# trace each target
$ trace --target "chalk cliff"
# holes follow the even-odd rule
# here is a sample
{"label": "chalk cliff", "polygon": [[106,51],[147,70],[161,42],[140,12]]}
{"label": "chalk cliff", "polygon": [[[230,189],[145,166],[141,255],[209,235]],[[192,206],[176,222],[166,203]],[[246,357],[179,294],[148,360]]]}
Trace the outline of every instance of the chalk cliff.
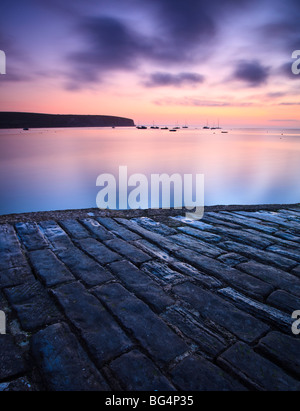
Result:
{"label": "chalk cliff", "polygon": [[0,112],[0,129],[9,128],[38,128],[81,127],[127,127],[134,126],[134,121],[128,118],[102,115],[69,115],[47,114],[16,112]]}

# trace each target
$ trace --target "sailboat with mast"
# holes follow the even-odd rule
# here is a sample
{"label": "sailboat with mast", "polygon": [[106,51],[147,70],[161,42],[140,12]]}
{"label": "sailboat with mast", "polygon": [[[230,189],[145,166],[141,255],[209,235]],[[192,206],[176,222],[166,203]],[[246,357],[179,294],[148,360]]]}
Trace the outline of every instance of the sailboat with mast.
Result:
{"label": "sailboat with mast", "polygon": [[210,127],[208,125],[208,119],[206,122],[206,126],[203,127],[203,129],[210,129]]}
{"label": "sailboat with mast", "polygon": [[153,120],[153,125],[149,128],[152,129],[159,129],[159,128],[157,125],[156,127],[154,122]]}

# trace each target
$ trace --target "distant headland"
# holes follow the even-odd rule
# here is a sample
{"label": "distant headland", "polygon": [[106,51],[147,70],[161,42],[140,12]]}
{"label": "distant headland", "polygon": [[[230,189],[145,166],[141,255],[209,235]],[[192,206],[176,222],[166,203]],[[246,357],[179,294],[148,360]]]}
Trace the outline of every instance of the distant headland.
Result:
{"label": "distant headland", "polygon": [[102,115],[86,115],[44,114],[20,112],[0,112],[0,129],[23,128],[49,128],[72,127],[129,127],[134,126],[134,121],[128,118]]}

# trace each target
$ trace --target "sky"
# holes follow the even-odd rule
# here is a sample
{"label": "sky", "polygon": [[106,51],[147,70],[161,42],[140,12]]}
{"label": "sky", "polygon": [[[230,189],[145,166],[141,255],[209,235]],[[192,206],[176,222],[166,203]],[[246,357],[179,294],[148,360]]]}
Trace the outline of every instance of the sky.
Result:
{"label": "sky", "polygon": [[0,75],[0,110],[65,114],[100,114],[122,116],[134,119],[136,124],[160,124],[217,125],[233,127],[300,128],[300,76],[291,72],[293,50],[300,50],[300,0],[62,0],[0,0],[0,49],[6,53],[6,75]]}

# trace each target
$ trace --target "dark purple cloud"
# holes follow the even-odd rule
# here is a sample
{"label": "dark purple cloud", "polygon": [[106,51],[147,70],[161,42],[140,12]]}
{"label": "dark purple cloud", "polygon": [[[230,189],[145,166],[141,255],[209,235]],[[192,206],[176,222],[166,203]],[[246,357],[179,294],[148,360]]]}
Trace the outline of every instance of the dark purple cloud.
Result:
{"label": "dark purple cloud", "polygon": [[[86,41],[86,47],[79,51],[73,53],[68,56],[68,61],[72,68],[70,76],[72,82],[76,81],[80,84],[99,82],[103,75],[111,71],[129,70],[134,71],[138,69],[141,63],[147,62],[157,64],[163,67],[171,65],[180,65],[185,62],[191,62],[189,55],[191,51],[192,45],[182,42],[175,45],[174,43],[176,39],[171,36],[167,36],[160,38],[155,32],[151,35],[146,35],[131,27],[127,22],[118,18],[103,16],[105,17],[86,18],[81,23],[78,29],[81,34]],[[204,81],[201,76],[191,73],[183,73],[176,77],[154,74],[146,85],[155,85],[155,83],[181,85],[184,83],[194,83]]]}
{"label": "dark purple cloud", "polygon": [[[178,64],[196,59],[189,56],[196,42],[198,47],[204,42],[201,37],[206,32],[206,28],[201,23],[197,31],[197,36],[193,38],[193,42],[186,42],[187,32],[181,33],[185,25],[179,27],[176,33],[167,29],[168,24],[165,24],[161,32],[153,30],[153,33],[147,35],[135,29],[125,20],[116,17],[106,16],[99,17],[87,17],[83,19],[78,27],[78,31],[86,42],[86,47],[76,53],[72,53],[68,59],[75,64],[85,62],[86,65],[92,66],[99,70],[122,69],[135,69],[141,61],[152,62],[164,64]],[[208,44],[203,44],[203,49]]]}
{"label": "dark purple cloud", "polygon": [[[266,17],[264,24],[257,28],[258,36],[263,40],[263,44],[268,48],[270,46],[276,51],[281,50],[285,52],[289,55],[292,51],[299,48],[300,40],[300,28],[299,24],[300,18],[300,2],[297,0],[285,0],[280,6],[280,13],[277,12]],[[275,2],[274,7],[278,10]]]}
{"label": "dark purple cloud", "polygon": [[148,38],[129,26],[126,22],[112,17],[104,16],[100,17],[85,18],[80,24],[78,28],[80,33],[86,41],[86,47],[79,51],[73,53],[68,56],[68,61],[72,68],[70,75],[70,81],[67,86],[68,90],[76,89],[87,83],[91,84],[101,81],[103,74],[113,71],[136,70],[141,60],[145,58],[154,59],[158,51],[155,49],[153,39]]}
{"label": "dark purple cloud", "polygon": [[297,105],[296,106],[300,105],[300,102],[281,102],[283,103],[279,103],[279,105],[286,106],[293,106]]}
{"label": "dark purple cloud", "polygon": [[260,86],[266,82],[269,76],[269,71],[270,71],[269,67],[263,66],[260,62],[255,60],[249,61],[242,60],[237,63],[232,76],[233,79],[242,81],[248,84],[249,86],[254,87]]}
{"label": "dark purple cloud", "polygon": [[[199,41],[211,40],[216,34],[217,28],[217,21],[216,17],[212,11],[210,6],[207,1],[199,0],[153,0],[152,2],[157,8],[156,18],[163,19],[164,23],[163,30],[166,36],[177,43],[177,48],[185,47]],[[222,5],[221,1],[212,0],[212,3]]]}
{"label": "dark purple cloud", "polygon": [[[128,0],[122,3],[129,6],[126,14],[110,13],[106,6],[103,6],[103,12],[94,17],[82,16],[76,27],[76,31],[86,44],[81,49],[69,55],[68,60],[72,68],[70,76],[74,81],[74,72],[76,80],[84,84],[98,81],[108,72],[112,70],[138,70],[141,63],[148,63],[155,64],[163,69],[171,66],[175,68],[188,64],[203,62],[212,54],[217,43],[217,38],[222,22],[222,16],[245,12],[245,7],[252,7],[257,0],[227,1],[226,6],[222,0],[213,0],[209,2],[202,0],[148,0],[144,1]],[[118,2],[112,0],[109,4],[118,10]],[[141,25],[132,25],[138,15],[141,21]],[[143,18],[148,29],[143,30]],[[176,86],[181,79],[174,80]],[[172,82],[172,78],[164,82]]]}
{"label": "dark purple cloud", "polygon": [[86,35],[88,40],[87,50],[83,51],[77,55],[73,54],[73,59],[82,62],[90,63],[91,65],[95,64],[99,67],[109,69],[128,68],[132,68],[136,67],[138,57],[143,57],[148,54],[153,55],[154,52],[152,43],[144,36],[137,32],[124,22],[116,18],[110,17],[100,17],[98,18],[87,18],[81,26],[82,33]]}
{"label": "dark purple cloud", "polygon": [[[278,70],[278,74],[281,75],[282,75],[292,80],[300,80],[300,73],[299,75],[295,75],[292,71],[292,65],[294,61],[295,63],[295,59],[291,59],[290,62],[287,62],[281,65]],[[300,48],[300,41],[299,43],[299,50]]]}
{"label": "dark purple cloud", "polygon": [[143,83],[146,87],[154,87],[175,86],[179,87],[184,86],[194,86],[204,82],[204,76],[200,74],[196,73],[191,73],[185,72],[177,74],[173,74],[165,72],[157,72],[150,75],[148,80]]}
{"label": "dark purple cloud", "polygon": [[267,93],[266,96],[269,98],[278,98],[286,96],[287,93],[285,92],[269,92],[271,93]]}
{"label": "dark purple cloud", "polygon": [[243,102],[224,100],[211,100],[203,98],[191,97],[182,97],[176,98],[172,97],[166,98],[161,98],[152,102],[159,106],[176,106],[197,107],[247,107],[253,105],[253,103],[245,101]]}
{"label": "dark purple cloud", "polygon": [[[209,59],[220,52],[222,58],[223,33],[227,48],[232,37],[232,48],[224,56],[232,55],[242,49],[244,40],[249,56],[232,67],[233,79],[241,81],[241,85],[256,87],[265,83],[271,75],[284,76],[288,73],[291,79],[291,72],[283,71],[269,70],[267,61],[268,55],[284,55],[282,66],[289,58],[293,50],[300,48],[300,0],[112,0],[90,0],[86,2],[70,0],[2,0],[0,7],[0,29],[5,33],[6,39],[0,38],[0,48],[8,52],[14,48],[15,54],[9,53],[10,65],[13,60],[16,67],[20,67],[21,55],[25,53],[35,64],[23,64],[24,68],[33,67],[36,72],[47,67],[51,72],[58,67],[66,73],[66,87],[71,90],[86,87],[91,87],[108,78],[112,72],[130,71],[138,73],[137,82],[142,72],[156,72],[145,82],[147,86],[197,84],[197,78],[166,77],[155,74],[165,72],[192,73],[198,70],[200,64],[209,64]],[[233,65],[225,56],[224,69]],[[16,81],[21,79],[21,75],[13,77]],[[32,68],[30,73],[25,73],[28,79],[32,73]],[[245,26],[241,27],[240,21],[245,22]],[[266,64],[262,56],[265,52]]]}

